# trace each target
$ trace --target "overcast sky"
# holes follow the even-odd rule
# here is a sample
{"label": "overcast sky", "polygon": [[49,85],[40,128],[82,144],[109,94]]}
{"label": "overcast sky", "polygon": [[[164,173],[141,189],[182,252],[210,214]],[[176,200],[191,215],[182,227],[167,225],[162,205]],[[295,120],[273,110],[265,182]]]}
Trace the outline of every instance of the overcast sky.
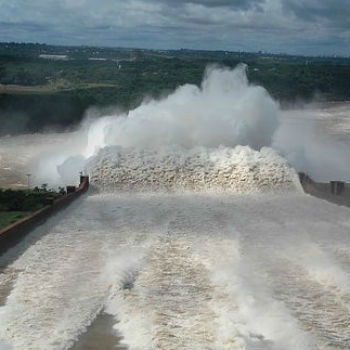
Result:
{"label": "overcast sky", "polygon": [[36,42],[58,44],[136,47],[163,49],[179,48],[257,51],[281,52],[294,54],[331,55],[336,54],[350,57],[350,0],[173,0],[0,0],[0,41]]}

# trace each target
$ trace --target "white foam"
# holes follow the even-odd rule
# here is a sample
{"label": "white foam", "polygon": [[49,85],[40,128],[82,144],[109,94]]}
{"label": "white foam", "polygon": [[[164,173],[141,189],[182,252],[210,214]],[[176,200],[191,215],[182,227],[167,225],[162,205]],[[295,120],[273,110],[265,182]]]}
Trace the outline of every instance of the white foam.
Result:
{"label": "white foam", "polygon": [[264,88],[249,84],[246,74],[246,66],[242,64],[233,69],[222,67],[212,66],[207,69],[200,87],[188,84],[180,87],[170,95],[160,100],[154,100],[146,101],[126,115],[120,114],[108,116],[99,119],[90,125],[88,136],[88,144],[85,154],[90,157],[103,147],[116,145],[124,147],[151,148],[161,148],[165,146],[178,145],[189,149],[198,146],[211,147],[217,147],[221,145],[232,147],[239,145],[248,145],[255,149],[270,145],[275,131],[278,125],[278,105],[268,94]]}
{"label": "white foam", "polygon": [[[0,308],[0,340],[9,344],[16,350],[67,350],[88,325],[103,307],[119,321],[115,326],[122,334],[130,350],[173,349],[196,350],[273,350],[348,349],[349,265],[339,265],[328,256],[348,239],[349,209],[340,207],[297,193],[285,195],[271,194],[236,195],[219,193],[129,193],[101,194],[87,197],[76,209],[62,214],[59,226],[55,220],[51,220],[41,229],[48,234],[22,253],[8,269],[16,272],[16,282],[5,306]],[[5,257],[0,257],[0,265],[6,261]]]}
{"label": "white foam", "polygon": [[106,147],[117,146],[124,148],[134,148],[139,150],[156,149],[164,154],[165,150],[174,147],[182,148],[190,151],[199,147],[208,148],[208,152],[215,148],[222,146],[232,148],[241,145],[257,150],[271,145],[272,139],[278,124],[279,107],[277,103],[272,99],[264,88],[249,83],[246,74],[246,66],[242,64],[233,69],[215,66],[208,67],[205,73],[200,87],[188,84],[177,88],[174,92],[158,100],[145,100],[141,105],[125,114],[118,112],[92,120],[88,119],[74,136],[77,145],[68,148],[60,144],[56,151],[51,151],[49,155],[41,155],[41,161],[35,162],[33,171],[38,179],[47,179],[47,182],[64,183],[71,182],[79,171],[83,170],[85,164],[93,156]]}
{"label": "white foam", "polygon": [[302,349],[307,350],[316,349],[312,336],[303,330],[288,309],[272,297],[271,291],[261,275],[261,271],[242,255],[239,240],[234,240],[223,237],[219,239],[211,237],[202,244],[196,244],[197,253],[210,272],[211,281],[215,287],[214,294],[211,303],[211,308],[217,313],[218,333],[223,349],[263,349],[276,350],[280,349],[289,350]]}
{"label": "white foam", "polygon": [[247,146],[238,146],[234,148],[222,147],[212,149],[197,147],[189,150],[178,147],[168,147],[160,150],[150,149],[141,150],[133,148],[126,149],[115,146],[102,149],[97,156],[92,159],[88,166],[88,172],[91,178],[91,182],[100,185],[112,185],[116,188],[129,189],[157,189],[218,190],[222,190],[240,193],[249,192],[282,191],[300,190],[300,184],[296,173],[288,164],[271,149],[265,147],[260,151],[255,151]]}
{"label": "white foam", "polygon": [[13,347],[12,347],[8,344],[4,342],[0,341],[0,349],[3,350],[13,350]]}

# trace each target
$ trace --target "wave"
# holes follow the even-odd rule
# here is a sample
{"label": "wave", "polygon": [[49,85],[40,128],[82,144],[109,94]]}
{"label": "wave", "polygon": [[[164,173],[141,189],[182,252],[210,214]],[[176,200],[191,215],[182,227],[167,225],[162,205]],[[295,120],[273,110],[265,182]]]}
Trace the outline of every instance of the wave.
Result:
{"label": "wave", "polygon": [[117,146],[103,148],[88,164],[87,170],[91,178],[91,182],[101,188],[124,190],[155,190],[226,191],[240,193],[275,191],[297,191],[301,189],[297,174],[282,157],[270,148],[263,148],[259,151],[254,150],[247,146],[237,146],[233,148],[221,146],[217,148],[196,147],[191,149],[182,148],[178,146],[164,147],[159,150],[153,148],[140,150],[136,148],[124,148]]}

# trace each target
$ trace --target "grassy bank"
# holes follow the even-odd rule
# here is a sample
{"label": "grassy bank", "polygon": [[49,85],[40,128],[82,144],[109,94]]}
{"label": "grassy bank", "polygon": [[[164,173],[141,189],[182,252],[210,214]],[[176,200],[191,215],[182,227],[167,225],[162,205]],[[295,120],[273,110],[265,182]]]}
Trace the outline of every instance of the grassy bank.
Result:
{"label": "grassy bank", "polygon": [[0,211],[0,229],[5,227],[31,214],[31,211]]}
{"label": "grassy bank", "polygon": [[35,211],[40,209],[46,205],[49,199],[57,198],[63,194],[63,192],[59,192],[48,190],[43,185],[43,188],[28,189],[24,190],[0,189],[0,229],[30,214]]}

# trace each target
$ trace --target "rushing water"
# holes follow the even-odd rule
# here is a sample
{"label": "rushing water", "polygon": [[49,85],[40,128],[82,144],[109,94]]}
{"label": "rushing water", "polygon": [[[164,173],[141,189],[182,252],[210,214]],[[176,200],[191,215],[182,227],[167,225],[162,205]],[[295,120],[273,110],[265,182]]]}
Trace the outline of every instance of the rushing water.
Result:
{"label": "rushing water", "polygon": [[282,111],[264,88],[249,83],[245,65],[238,65],[235,69],[213,66],[207,68],[200,86],[188,84],[177,88],[174,92],[158,100],[146,100],[127,114],[116,111],[97,119],[85,120],[80,129],[72,133],[21,136],[0,138],[0,185],[14,187],[47,183],[56,186],[74,183],[80,171],[87,171],[93,183],[109,193],[92,192],[33,232],[24,241],[0,258],[0,350],[99,350],[103,349],[160,350],[348,350],[350,346],[350,250],[349,246],[350,210],[304,195],[295,170],[303,171],[320,180],[349,180],[349,104],[297,111]]}
{"label": "rushing water", "polygon": [[[0,350],[98,350],[102,349],[165,350],[349,350],[350,342],[350,210],[303,194],[300,190],[295,171],[279,156],[268,148],[258,152],[246,147],[229,148],[221,147],[202,148],[197,146],[186,151],[176,148],[161,151],[122,149],[114,146],[105,149],[89,163],[92,179],[96,183],[128,190],[138,187],[146,192],[91,193],[34,231],[22,242],[0,258]],[[348,158],[349,123],[348,104],[296,114],[292,111],[284,113],[283,127],[273,143],[293,165],[325,180],[349,177],[348,164],[343,160]],[[33,135],[0,139],[0,184],[13,186],[16,181],[23,185],[26,173],[31,172],[28,161],[40,153],[43,147],[55,149],[66,141],[67,154],[59,154],[59,164],[68,159],[74,165],[79,161],[74,152],[80,154],[84,147],[75,133],[58,135]],[[317,124],[321,135],[330,135],[336,143],[316,138],[312,140],[304,121]],[[57,175],[57,158],[40,157],[44,160],[35,168],[54,169],[49,179]],[[152,192],[153,187],[176,190],[172,193]],[[338,143],[341,139],[345,145],[342,149]]]}
{"label": "rushing water", "polygon": [[[350,250],[349,246],[350,210],[299,193],[252,195],[193,193],[172,194],[152,193],[113,193],[87,196],[36,231],[23,243],[1,258],[3,268],[0,281],[4,285],[10,281],[13,285],[5,304],[0,309],[0,340],[18,350],[35,350],[92,349],[74,345],[90,325],[102,311],[110,315],[115,324],[115,337],[105,336],[113,341],[119,336],[123,336],[121,347],[126,346],[130,349],[192,349],[272,349],[277,350],[350,349]],[[109,333],[114,331],[106,326]]]}

